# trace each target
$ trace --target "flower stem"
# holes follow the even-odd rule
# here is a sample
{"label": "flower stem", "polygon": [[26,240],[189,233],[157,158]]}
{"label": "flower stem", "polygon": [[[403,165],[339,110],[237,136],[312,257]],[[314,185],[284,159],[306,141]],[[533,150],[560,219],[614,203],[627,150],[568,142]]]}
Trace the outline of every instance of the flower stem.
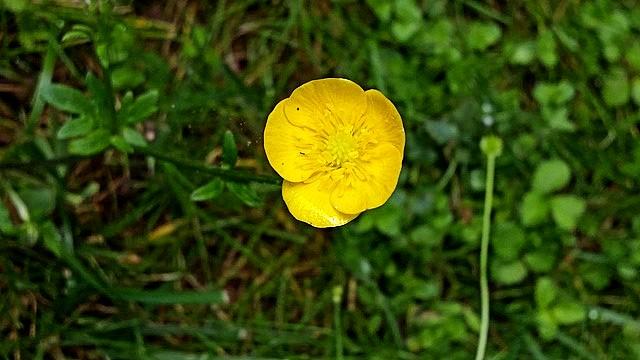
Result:
{"label": "flower stem", "polygon": [[502,150],[502,143],[500,139],[495,137],[487,137],[482,140],[481,147],[487,158],[487,163],[485,193],[482,235],[481,241],[480,264],[481,311],[481,324],[477,350],[475,360],[483,360],[485,356],[487,341],[489,322],[489,309],[490,303],[487,272],[489,238],[491,223],[491,214],[493,199],[493,194],[495,171],[495,160]]}
{"label": "flower stem", "polygon": [[344,355],[342,334],[341,315],[341,307],[342,294],[343,290],[341,286],[337,286],[333,288],[333,291],[334,315],[335,346],[336,347],[335,354],[337,360],[344,360]]}

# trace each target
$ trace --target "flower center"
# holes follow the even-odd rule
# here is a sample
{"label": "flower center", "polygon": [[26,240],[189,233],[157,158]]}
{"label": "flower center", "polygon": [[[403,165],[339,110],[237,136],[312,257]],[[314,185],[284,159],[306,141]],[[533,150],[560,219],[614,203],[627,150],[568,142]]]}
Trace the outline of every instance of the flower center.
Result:
{"label": "flower center", "polygon": [[359,152],[357,148],[357,142],[354,136],[348,131],[338,131],[327,138],[326,146],[327,160],[330,166],[337,167],[341,167],[346,163],[356,160],[359,156]]}

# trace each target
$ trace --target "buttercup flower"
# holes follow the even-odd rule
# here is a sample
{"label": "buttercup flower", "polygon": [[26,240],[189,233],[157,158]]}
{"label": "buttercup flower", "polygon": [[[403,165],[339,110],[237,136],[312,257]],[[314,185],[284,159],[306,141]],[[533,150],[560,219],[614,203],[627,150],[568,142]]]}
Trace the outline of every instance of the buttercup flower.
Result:
{"label": "buttercup flower", "polygon": [[401,117],[392,103],[378,90],[364,90],[352,81],[338,78],[329,78],[310,81],[295,89],[290,97],[279,102],[268,117],[264,133],[264,146],[268,160],[277,173],[284,178],[282,196],[293,217],[316,227],[331,227],[343,225],[357,217],[363,211],[381,206],[387,201],[396,187],[401,168],[405,141],[405,136]]}

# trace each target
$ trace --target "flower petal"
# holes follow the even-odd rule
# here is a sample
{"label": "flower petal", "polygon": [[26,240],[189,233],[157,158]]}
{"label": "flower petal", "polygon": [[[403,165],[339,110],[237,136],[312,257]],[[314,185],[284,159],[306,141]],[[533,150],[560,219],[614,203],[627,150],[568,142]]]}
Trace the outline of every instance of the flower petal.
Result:
{"label": "flower petal", "polygon": [[269,162],[278,174],[288,181],[297,182],[303,181],[309,178],[313,173],[319,169],[318,158],[318,154],[312,151],[312,146],[317,140],[314,139],[315,133],[308,129],[295,126],[285,119],[284,107],[288,100],[286,99],[277,104],[268,117],[264,132],[264,147]]}
{"label": "flower petal", "polygon": [[340,125],[357,123],[366,110],[367,100],[364,90],[358,85],[350,80],[338,78],[317,79],[306,83],[294,90],[284,107],[284,111],[289,121],[294,125],[307,127],[319,131],[326,131]]}
{"label": "flower petal", "polygon": [[372,135],[377,141],[390,143],[400,151],[401,157],[404,151],[405,141],[405,135],[402,122],[401,117],[394,105],[382,93],[377,90],[372,89],[365,92],[368,103],[367,111],[363,119],[363,125],[372,131]]}
{"label": "flower petal", "polygon": [[282,190],[282,196],[291,214],[297,219],[318,228],[332,227],[344,225],[358,216],[358,214],[345,214],[338,211],[331,205],[330,197],[331,191],[325,187],[330,186],[331,182],[327,175],[322,178],[311,183],[294,183],[284,180]]}
{"label": "flower petal", "polygon": [[344,177],[338,184],[331,194],[331,203],[336,210],[343,213],[350,214],[359,213],[368,209],[372,209],[380,206],[386,202],[393,192],[397,184],[402,164],[402,154],[395,146],[388,143],[383,143],[370,150],[363,160],[359,165],[359,169],[365,174],[362,176],[354,176]]}

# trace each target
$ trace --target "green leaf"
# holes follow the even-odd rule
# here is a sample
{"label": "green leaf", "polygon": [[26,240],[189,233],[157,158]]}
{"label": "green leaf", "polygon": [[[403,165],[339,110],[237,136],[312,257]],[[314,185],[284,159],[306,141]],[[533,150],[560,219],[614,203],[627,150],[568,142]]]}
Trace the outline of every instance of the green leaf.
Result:
{"label": "green leaf", "polygon": [[536,281],[535,294],[536,303],[538,307],[543,309],[549,307],[554,300],[557,296],[558,289],[552,280],[548,277],[541,277]]}
{"label": "green leaf", "polygon": [[114,69],[111,75],[114,89],[132,89],[142,84],[145,80],[144,72],[141,71],[132,67],[125,66]]}
{"label": "green leaf", "polygon": [[491,22],[473,22],[469,28],[466,37],[467,43],[471,49],[479,50],[483,50],[496,43],[500,39],[502,32],[499,26]]}
{"label": "green leaf", "polygon": [[576,39],[570,35],[560,27],[554,27],[554,32],[558,39],[560,43],[568,49],[573,52],[575,52],[580,49],[580,45]]}
{"label": "green leaf", "polygon": [[492,279],[498,283],[505,285],[511,285],[519,283],[523,281],[527,274],[527,269],[521,261],[517,261],[505,263],[498,261],[493,261],[491,268]]}
{"label": "green leaf", "polygon": [[235,140],[233,133],[229,130],[224,132],[223,145],[223,152],[222,157],[225,164],[232,168],[234,167],[237,161],[238,156],[238,152]]}
{"label": "green leaf", "polygon": [[35,222],[27,221],[19,225],[18,230],[18,238],[21,243],[30,247],[35,245],[39,237],[39,229]]}
{"label": "green leaf", "polygon": [[575,90],[572,84],[565,80],[562,80],[556,84],[552,83],[542,82],[537,83],[533,91],[534,98],[541,104],[544,106],[557,106],[564,105],[573,98],[575,94]]}
{"label": "green leaf", "polygon": [[395,8],[395,15],[396,15],[391,27],[391,32],[398,41],[403,42],[408,40],[419,30],[422,25],[422,12],[415,0],[398,0],[394,2]]}
{"label": "green leaf", "polygon": [[109,132],[105,129],[98,129],[81,138],[76,139],[70,142],[68,150],[71,154],[85,156],[96,154],[104,150],[109,146],[111,137]]}
{"label": "green leaf", "polygon": [[107,112],[103,110],[111,106],[111,98],[112,94],[108,92],[104,83],[104,82],[91,73],[88,73],[85,80],[87,88],[92,96],[91,100],[93,105],[93,114],[96,121],[96,125],[99,127],[105,127],[109,120],[107,120]]}
{"label": "green leaf", "polygon": [[0,233],[8,235],[11,235],[15,233],[16,229],[11,220],[9,211],[6,207],[2,201],[0,201]]}
{"label": "green leaf", "polygon": [[29,4],[30,3],[26,0],[3,0],[2,5],[12,12],[19,13],[25,10]]}
{"label": "green leaf", "polygon": [[619,275],[622,279],[630,281],[635,280],[638,275],[638,271],[635,266],[634,266],[627,261],[624,261],[624,262],[617,264],[616,268]]}
{"label": "green leaf", "polygon": [[543,108],[542,114],[544,119],[548,122],[549,126],[553,129],[563,131],[575,131],[575,125],[568,120],[569,111],[565,106],[560,108]]}
{"label": "green leaf", "polygon": [[374,218],[374,222],[377,230],[386,235],[390,237],[395,237],[400,236],[401,232],[402,218],[403,216],[401,211],[397,207],[392,204],[388,204],[379,208],[378,208],[371,212],[371,214]]}
{"label": "green leaf", "polygon": [[110,289],[113,297],[121,300],[138,302],[152,305],[191,304],[222,304],[228,302],[228,296],[225,291],[217,290],[193,291],[150,290],[116,288]]}
{"label": "green leaf", "polygon": [[575,302],[562,302],[552,308],[552,314],[559,324],[565,324],[563,325],[573,324],[584,320],[586,316],[586,311],[583,305],[579,303]]}
{"label": "green leaf", "polygon": [[535,44],[532,42],[523,42],[516,44],[511,53],[510,60],[511,63],[521,65],[526,65],[530,64],[533,60],[535,56]]}
{"label": "green leaf", "polygon": [[450,122],[442,120],[436,121],[430,120],[425,121],[425,128],[428,133],[432,136],[437,143],[441,145],[453,140],[456,140],[459,136],[459,132],[458,127],[454,124]]}
{"label": "green leaf", "polygon": [[46,186],[41,186],[39,187],[31,187],[20,189],[17,193],[26,206],[32,220],[42,219],[51,215],[55,209],[56,203],[56,193],[53,188]]}
{"label": "green leaf", "polygon": [[543,162],[539,164],[534,173],[532,183],[532,190],[542,193],[549,193],[563,188],[569,183],[571,176],[570,168],[565,162],[559,159],[551,159]]}
{"label": "green leaf", "polygon": [[393,2],[386,0],[366,0],[367,3],[372,10],[375,14],[382,22],[386,22],[390,20],[393,7]]}
{"label": "green leaf", "polygon": [[548,68],[552,68],[557,64],[558,58],[556,51],[556,42],[553,35],[552,31],[548,30],[543,30],[539,35],[536,44],[538,57],[542,63],[544,65]]}
{"label": "green leaf", "polygon": [[544,309],[546,310],[537,311],[537,315],[536,319],[538,324],[538,331],[541,337],[546,340],[550,340],[554,338],[558,330],[558,325],[554,316],[551,310]]}
{"label": "green leaf", "polygon": [[524,197],[520,209],[521,221],[524,226],[532,226],[539,225],[547,219],[549,211],[549,202],[545,195],[535,192],[527,192]]}
{"label": "green leaf", "polygon": [[115,136],[111,136],[110,141],[111,145],[113,145],[116,149],[126,153],[132,153],[134,149],[133,148],[124,138],[123,136],[119,135],[113,135]]}
{"label": "green leaf", "polygon": [[262,199],[257,192],[250,184],[229,182],[227,186],[231,192],[235,195],[247,205],[253,207],[259,207],[262,203]]}
{"label": "green leaf", "polygon": [[604,79],[604,83],[602,93],[602,95],[606,104],[611,107],[618,107],[624,105],[629,101],[630,95],[630,90],[628,78],[626,71],[622,68],[615,68],[610,71]]}
{"label": "green leaf", "polygon": [[68,86],[59,84],[49,84],[42,89],[41,95],[43,99],[59,110],[80,114],[89,114],[91,111],[90,101],[85,97],[83,93],[78,90]]}
{"label": "green leaf", "polygon": [[524,259],[529,269],[535,272],[540,273],[546,273],[552,270],[555,264],[556,258],[555,254],[553,252],[541,250],[536,250],[538,251],[529,252],[525,255]]}
{"label": "green leaf", "polygon": [[515,260],[518,256],[526,241],[524,231],[517,225],[511,222],[504,223],[500,223],[496,224],[491,244],[493,249],[497,256],[498,256],[504,260]]}
{"label": "green leaf", "polygon": [[125,141],[129,144],[135,146],[142,147],[146,147],[147,143],[145,139],[139,132],[134,129],[128,127],[124,127],[121,131],[121,134]]}
{"label": "green leaf", "polygon": [[196,201],[203,201],[212,199],[216,197],[222,193],[224,187],[224,183],[220,178],[215,178],[205,185],[199,188],[192,192],[191,196],[191,200]]}
{"label": "green leaf", "polygon": [[158,91],[154,89],[147,92],[137,97],[133,103],[128,106],[122,108],[118,115],[120,123],[132,125],[147,119],[147,118],[158,110],[157,103],[159,95]]}
{"label": "green leaf", "polygon": [[631,90],[633,101],[637,104],[635,105],[640,105],[640,77],[637,77],[633,79],[632,84],[632,90]]}
{"label": "green leaf", "polygon": [[413,243],[422,246],[428,247],[430,248],[439,245],[442,241],[444,234],[440,231],[433,229],[433,227],[427,224],[423,224],[415,228],[410,232],[409,237]]}
{"label": "green leaf", "polygon": [[555,104],[564,104],[568,102],[573,98],[575,94],[575,90],[572,84],[565,80],[561,80],[555,87],[554,92],[554,100]]}
{"label": "green leaf", "polygon": [[630,66],[636,70],[640,70],[640,41],[636,41],[627,50],[625,57]]}
{"label": "green leaf", "polygon": [[60,257],[62,253],[63,249],[62,237],[56,228],[54,224],[50,221],[46,221],[40,228],[40,233],[42,237],[45,247],[52,252],[55,256]]}
{"label": "green leaf", "polygon": [[551,199],[551,209],[552,215],[557,225],[561,228],[567,230],[573,230],[576,226],[578,221],[586,209],[586,202],[581,198],[574,195],[558,195]]}
{"label": "green leaf", "polygon": [[65,45],[78,44],[87,42],[91,41],[92,34],[93,32],[91,28],[85,25],[77,24],[72,26],[71,30],[64,34],[62,38],[62,43]]}
{"label": "green leaf", "polygon": [[612,272],[609,266],[606,264],[583,262],[579,267],[579,273],[584,281],[590,285],[596,290],[602,290],[608,286],[613,276]]}
{"label": "green leaf", "polygon": [[94,122],[93,118],[89,115],[83,115],[79,117],[74,119],[70,119],[65,122],[62,127],[58,130],[57,135],[57,139],[66,139],[74,137],[81,136],[88,134],[94,127]]}

